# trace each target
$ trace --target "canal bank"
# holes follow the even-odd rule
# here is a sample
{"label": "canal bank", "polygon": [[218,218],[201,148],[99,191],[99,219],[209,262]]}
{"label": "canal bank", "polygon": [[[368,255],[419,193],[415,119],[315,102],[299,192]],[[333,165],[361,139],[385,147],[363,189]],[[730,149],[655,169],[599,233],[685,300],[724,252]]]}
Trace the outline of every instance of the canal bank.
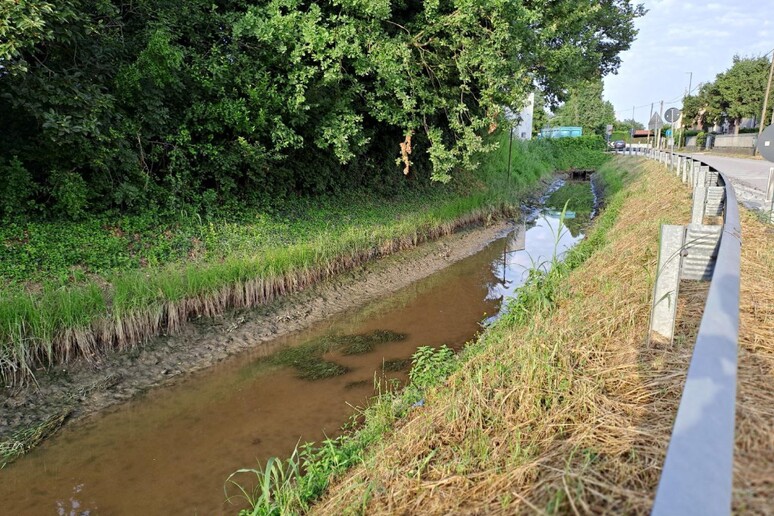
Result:
{"label": "canal bank", "polygon": [[[300,441],[317,441],[337,434],[352,413],[352,406],[364,405],[374,393],[374,374],[404,382],[411,355],[419,347],[448,345],[457,350],[480,330],[480,322],[498,311],[501,301],[525,281],[532,266],[548,263],[556,252],[563,252],[582,239],[582,225],[565,226],[559,205],[541,210],[543,198],[526,207],[524,224],[497,224],[430,244],[423,249],[396,256],[369,271],[363,270],[350,278],[327,286],[312,299],[352,297],[352,291],[369,291],[364,285],[372,284],[373,299],[314,324],[307,330],[268,341],[264,345],[246,344],[252,350],[179,382],[171,388],[155,389],[110,411],[69,426],[57,436],[3,471],[5,489],[18,493],[35,478],[39,485],[14,502],[13,509],[32,514],[45,514],[48,509],[80,507],[110,513],[228,512],[235,508],[223,505],[223,481],[235,467],[289,454]],[[341,374],[312,382],[300,377],[296,367],[277,367],[270,359],[277,351],[313,345],[321,339],[372,335],[378,331],[395,336],[373,344],[374,349],[363,353],[328,347],[319,358],[340,367]],[[246,320],[234,326],[244,313],[217,328],[224,338],[255,338],[256,328],[287,320],[275,314],[259,313],[260,321]],[[314,301],[292,303],[302,313],[315,306]],[[153,363],[153,359],[138,357],[140,368]],[[578,222],[591,213],[591,207],[576,214]],[[411,283],[411,278],[425,274],[425,279]],[[115,397],[117,384],[105,396]],[[438,272],[426,276],[436,262]],[[199,328],[207,336],[207,325]]]}

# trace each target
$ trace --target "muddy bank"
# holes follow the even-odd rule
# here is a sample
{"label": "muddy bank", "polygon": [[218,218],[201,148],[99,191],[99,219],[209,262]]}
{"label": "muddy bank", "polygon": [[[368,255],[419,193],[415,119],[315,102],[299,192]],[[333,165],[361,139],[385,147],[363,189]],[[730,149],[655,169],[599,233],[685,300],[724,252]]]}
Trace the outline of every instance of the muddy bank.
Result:
{"label": "muddy bank", "polygon": [[104,357],[95,365],[81,361],[56,367],[38,374],[38,386],[11,393],[5,393],[0,404],[0,440],[6,439],[18,430],[38,425],[50,418],[67,412],[70,422],[139,395],[153,387],[174,383],[187,374],[203,369],[243,350],[250,349],[267,355],[274,351],[273,346],[260,347],[262,343],[304,328],[335,314],[393,292],[479,251],[487,244],[507,231],[510,223],[490,221],[487,225],[466,229],[460,232],[357,268],[298,293],[283,297],[270,304],[247,310],[232,311],[215,318],[200,318],[188,324],[177,335],[154,338],[143,347],[124,353],[113,352]]}
{"label": "muddy bank", "polygon": [[[5,509],[15,514],[42,514],[71,509],[109,514],[232,514],[242,505],[225,501],[224,484],[237,467],[251,468],[273,457],[286,457],[301,443],[337,437],[345,424],[385,385],[398,385],[407,380],[412,356],[420,346],[462,348],[502,311],[505,303],[529,277],[529,271],[566,252],[583,238],[583,225],[594,200],[588,184],[554,182],[537,201],[522,204],[523,217],[513,224],[498,224],[462,233],[359,269],[264,312],[232,313],[226,318],[199,321],[187,330],[186,338],[163,341],[179,353],[169,357],[169,349],[154,349],[125,362],[132,371],[155,371],[148,384],[160,379],[158,388],[144,390],[135,377],[103,376],[80,392],[79,421],[67,425],[58,434],[7,468],[0,486],[0,498],[6,499]],[[193,374],[180,374],[179,354],[196,356],[205,363],[226,352],[223,348],[242,345],[246,349]],[[82,418],[97,402],[113,403],[112,407]],[[237,481],[249,487],[254,479],[241,473]],[[133,398],[123,403],[114,403],[122,393]]]}

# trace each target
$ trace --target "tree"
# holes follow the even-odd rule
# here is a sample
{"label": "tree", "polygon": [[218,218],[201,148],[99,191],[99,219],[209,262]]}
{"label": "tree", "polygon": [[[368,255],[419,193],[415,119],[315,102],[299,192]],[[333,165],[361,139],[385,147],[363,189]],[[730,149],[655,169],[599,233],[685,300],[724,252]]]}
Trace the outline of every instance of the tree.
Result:
{"label": "tree", "polygon": [[635,120],[631,119],[626,119],[622,121],[616,120],[613,124],[615,131],[622,131],[630,133],[634,130],[641,130],[645,128],[643,124]]}
{"label": "tree", "polygon": [[542,129],[548,126],[549,122],[549,114],[547,111],[545,97],[539,90],[535,95],[533,117],[533,136],[537,135],[540,131]]}
{"label": "tree", "polygon": [[683,99],[682,115],[687,124],[702,127],[704,126],[704,100],[701,94],[701,89],[696,95],[686,95]]}
{"label": "tree", "polygon": [[[714,81],[702,85],[697,95],[685,97],[683,107],[685,116],[703,128],[721,123],[726,119],[732,120],[737,134],[743,118],[757,118],[761,113],[770,63],[766,57],[742,58],[735,56],[731,68],[717,75]],[[768,102],[774,101],[774,91]]]}
{"label": "tree", "polygon": [[64,0],[56,2],[1,2],[0,13],[0,111],[5,119],[0,147],[0,170],[9,167],[33,181],[38,202],[63,213],[84,214],[73,202],[98,209],[142,207],[152,204],[171,209],[238,198],[269,204],[297,194],[326,192],[358,185],[380,185],[401,180],[400,170],[446,182],[457,167],[474,167],[473,157],[490,149],[485,133],[497,121],[504,105],[519,105],[530,91],[538,90],[550,101],[563,98],[569,84],[617,70],[620,52],[629,47],[636,34],[632,21],[645,11],[628,0],[519,1],[507,0],[370,0],[263,0],[133,0]]}
{"label": "tree", "polygon": [[555,111],[555,116],[552,120],[552,125],[563,126],[580,126],[597,134],[604,135],[606,131],[606,126],[615,122],[615,112],[612,103],[603,99],[603,84],[601,78],[579,82],[570,89],[569,96],[566,102]]}
{"label": "tree", "polygon": [[735,133],[738,133],[742,118],[749,117],[757,117],[761,112],[770,63],[766,57],[750,58],[742,58],[734,56],[732,67],[725,72],[717,76],[715,83],[727,116],[734,121]]}

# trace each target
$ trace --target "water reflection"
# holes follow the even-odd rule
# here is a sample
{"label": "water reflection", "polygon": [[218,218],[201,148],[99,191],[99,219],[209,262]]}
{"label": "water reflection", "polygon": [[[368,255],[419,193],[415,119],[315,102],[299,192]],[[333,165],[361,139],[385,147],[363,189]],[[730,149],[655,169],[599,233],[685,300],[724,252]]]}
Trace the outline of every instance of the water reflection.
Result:
{"label": "water reflection", "polygon": [[[489,285],[487,299],[500,302],[498,313],[487,318],[483,324],[488,324],[497,319],[505,307],[507,299],[513,297],[515,291],[525,283],[531,269],[548,270],[554,257],[561,259],[576,244],[583,238],[583,234],[578,230],[572,232],[567,222],[574,219],[562,218],[561,212],[546,209],[540,212],[538,216],[529,222],[524,223],[505,239],[501,255],[492,263],[492,271],[497,280]],[[586,226],[574,226],[579,229]]]}

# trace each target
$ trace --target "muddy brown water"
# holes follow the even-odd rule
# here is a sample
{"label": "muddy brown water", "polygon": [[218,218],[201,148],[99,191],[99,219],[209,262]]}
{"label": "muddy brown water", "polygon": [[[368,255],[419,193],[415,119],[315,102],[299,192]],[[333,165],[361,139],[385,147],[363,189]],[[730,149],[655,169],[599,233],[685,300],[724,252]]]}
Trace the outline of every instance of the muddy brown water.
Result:
{"label": "muddy brown water", "polygon": [[[419,345],[461,347],[481,330],[481,324],[497,315],[503,299],[510,296],[523,282],[529,269],[550,259],[556,247],[562,253],[583,237],[564,229],[556,246],[559,214],[543,211],[530,223],[491,243],[484,250],[381,300],[338,315],[297,334],[282,338],[195,374],[172,386],[153,390],[139,398],[72,425],[0,473],[0,514],[25,515],[160,514],[235,514],[241,506],[225,502],[224,483],[229,474],[242,467],[255,467],[272,456],[287,457],[299,442],[316,441],[336,435],[354,412],[353,406],[362,406],[374,392],[374,377],[382,374],[383,361],[409,358]],[[360,334],[376,330],[389,330],[408,335],[405,340],[380,344],[370,353],[346,356],[331,352],[324,357],[350,369],[345,375],[314,381],[298,379],[295,369],[268,367],[264,358],[269,351],[302,344],[320,336]],[[387,375],[405,380],[405,371]]]}

